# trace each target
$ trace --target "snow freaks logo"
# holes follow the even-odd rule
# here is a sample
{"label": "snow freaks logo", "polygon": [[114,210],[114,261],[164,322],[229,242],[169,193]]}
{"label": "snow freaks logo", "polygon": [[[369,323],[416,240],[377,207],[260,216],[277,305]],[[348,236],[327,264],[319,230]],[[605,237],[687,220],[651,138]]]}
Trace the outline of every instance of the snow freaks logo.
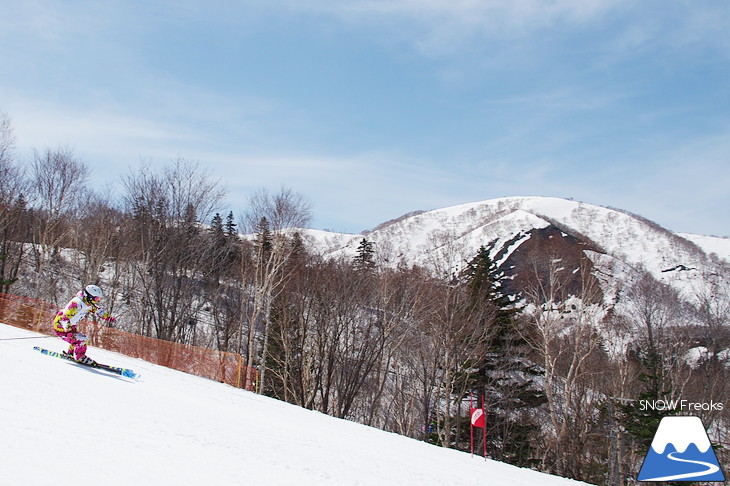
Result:
{"label": "snow freaks logo", "polygon": [[638,481],[695,481],[720,482],[726,480],[720,467],[701,419],[695,416],[671,416],[662,418],[638,476]]}
{"label": "snow freaks logo", "polygon": [[639,409],[643,411],[649,410],[693,412],[704,411],[722,411],[724,407],[723,402],[714,402],[714,401],[699,403],[686,401],[688,400],[672,399],[674,400],[639,400]]}

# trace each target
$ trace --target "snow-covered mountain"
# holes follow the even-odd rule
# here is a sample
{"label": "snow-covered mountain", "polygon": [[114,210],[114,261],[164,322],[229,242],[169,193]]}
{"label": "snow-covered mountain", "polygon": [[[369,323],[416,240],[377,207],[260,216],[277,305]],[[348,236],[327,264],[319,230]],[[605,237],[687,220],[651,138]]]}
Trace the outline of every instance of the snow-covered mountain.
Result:
{"label": "snow-covered mountain", "polygon": [[229,386],[93,347],[87,353],[102,363],[132,368],[143,375],[138,383],[33,351],[34,344],[60,351],[66,346],[60,340],[0,324],[0,455],[2,467],[2,484],[31,486],[51,484],[59,486],[85,484],[124,485],[323,485],[434,485],[533,486],[577,486],[587,484],[480,458],[332,417]]}
{"label": "snow-covered mountain", "polygon": [[561,235],[571,237],[583,244],[587,255],[611,274],[618,275],[644,268],[659,280],[671,284],[681,291],[689,292],[708,275],[726,274],[722,267],[730,262],[730,239],[674,233],[642,217],[623,211],[565,199],[549,197],[507,197],[411,214],[380,225],[373,230],[360,235],[339,234],[313,230],[305,231],[306,237],[324,256],[352,258],[363,238],[374,243],[377,257],[385,265],[416,264],[429,268],[438,274],[450,274],[457,271],[475,255],[480,246],[496,241],[492,256],[502,262],[537,234],[551,229]]}

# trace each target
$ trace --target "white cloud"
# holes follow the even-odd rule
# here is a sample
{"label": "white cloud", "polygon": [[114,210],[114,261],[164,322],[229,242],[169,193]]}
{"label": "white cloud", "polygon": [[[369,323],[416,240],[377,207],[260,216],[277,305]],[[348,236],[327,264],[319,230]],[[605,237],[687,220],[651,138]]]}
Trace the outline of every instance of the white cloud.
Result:
{"label": "white cloud", "polygon": [[[295,10],[310,10],[334,15],[351,23],[388,32],[388,36],[411,45],[426,56],[445,57],[480,46],[499,46],[488,55],[499,55],[499,51],[524,56],[528,54],[521,46],[529,45],[531,49],[537,49],[572,31],[595,36],[594,47],[600,56],[609,56],[608,60],[630,56],[647,49],[708,48],[719,52],[726,58],[730,56],[730,10],[726,2],[668,2],[657,0],[634,2],[626,0],[305,0],[289,0],[288,5]],[[587,46],[582,41],[572,49],[582,49]]]}
{"label": "white cloud", "polygon": [[133,147],[147,146],[162,142],[166,143],[185,140],[186,134],[181,132],[179,127],[160,125],[143,119],[111,114],[105,111],[84,111],[31,104],[17,105],[11,103],[8,109],[18,140],[19,146],[25,149],[51,147],[59,145],[79,146],[88,151],[123,153],[137,152]]}
{"label": "white cloud", "polygon": [[[0,21],[0,54],[6,55],[0,82],[0,108],[13,119],[20,150],[67,144],[91,164],[98,178],[112,177],[145,159],[161,165],[178,156],[204,163],[230,185],[233,211],[241,208],[250,189],[285,184],[315,200],[315,224],[356,232],[406,212],[507,195],[556,195],[623,207],[681,230],[693,232],[671,215],[686,207],[703,213],[713,201],[726,201],[727,171],[722,169],[729,147],[722,135],[698,137],[682,123],[683,112],[709,120],[693,101],[678,104],[649,71],[665,60],[668,69],[685,75],[683,60],[704,54],[710,63],[730,54],[730,9],[723,4],[614,0],[288,0],[266,3],[251,0],[236,4],[215,0],[211,3],[165,1],[143,4],[80,1],[61,6],[49,1],[10,2]],[[318,36],[321,28],[329,29],[324,38],[349,41],[356,40],[355,56],[367,51],[363,64],[390,56],[396,61],[371,65],[375,77],[383,70],[420,69],[411,79],[422,79],[425,109],[408,115],[406,102],[400,107],[399,133],[379,134],[386,109],[375,110],[382,118],[371,120],[358,103],[331,103],[323,95],[321,111],[297,89],[297,78],[274,88],[206,80],[167,60],[185,60],[188,52],[173,50],[175,36],[189,32],[200,37],[202,55],[218,47],[206,34],[212,25],[214,42],[296,42],[295,35]],[[700,172],[706,177],[703,187],[680,196],[665,188]],[[631,168],[666,142],[666,151],[649,159],[654,172]],[[305,72],[311,92],[334,83]],[[589,174],[588,164],[612,164],[617,172],[595,169]],[[694,80],[719,72],[688,69]],[[641,185],[651,186],[666,202],[647,196]],[[705,82],[680,86],[697,92],[713,84]],[[640,180],[629,196],[622,181]],[[401,87],[387,85],[397,105]],[[225,57],[219,67],[223,75],[233,69]],[[244,39],[238,36],[242,25],[253,27]],[[292,39],[277,29],[292,25]],[[68,57],[48,56],[48,48],[62,52]],[[148,57],[146,41],[159,52]],[[452,130],[428,132],[427,125]],[[726,114],[713,114],[715,126]],[[422,124],[422,113],[435,118]],[[267,65],[250,66],[265,73]]]}
{"label": "white cloud", "polygon": [[586,21],[627,2],[624,0],[556,0],[548,2],[541,0],[357,0],[343,1],[297,0],[289,4],[296,7],[343,13],[374,14],[398,14],[418,18],[424,18],[437,15],[460,19],[470,22],[487,21],[491,24],[507,21],[512,25],[522,25],[550,23],[560,18],[564,18],[575,21]]}
{"label": "white cloud", "polygon": [[445,39],[451,36],[468,36],[478,33],[489,37],[496,36],[518,36],[540,28],[557,24],[581,24],[592,21],[626,4],[628,0],[554,0],[548,2],[544,0],[357,0],[345,1],[297,0],[289,3],[293,8],[316,10],[332,13],[351,20],[371,19],[381,21],[391,19],[414,22],[423,25],[437,38]]}

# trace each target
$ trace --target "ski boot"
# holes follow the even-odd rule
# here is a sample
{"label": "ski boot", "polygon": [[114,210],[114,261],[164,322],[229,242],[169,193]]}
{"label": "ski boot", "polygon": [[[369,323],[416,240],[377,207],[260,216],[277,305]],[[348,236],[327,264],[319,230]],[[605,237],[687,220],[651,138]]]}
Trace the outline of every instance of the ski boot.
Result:
{"label": "ski boot", "polygon": [[98,364],[97,363],[89,357],[85,355],[80,358],[76,360],[76,362],[89,366],[95,366]]}

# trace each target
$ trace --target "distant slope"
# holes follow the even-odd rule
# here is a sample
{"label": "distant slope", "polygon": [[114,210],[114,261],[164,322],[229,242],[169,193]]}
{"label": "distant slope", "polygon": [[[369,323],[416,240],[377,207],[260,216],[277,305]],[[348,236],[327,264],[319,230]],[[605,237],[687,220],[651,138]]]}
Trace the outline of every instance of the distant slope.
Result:
{"label": "distant slope", "polygon": [[695,234],[680,233],[678,235],[694,243],[709,255],[715,254],[719,258],[725,260],[725,262],[730,263],[730,239],[712,236],[694,235]]}
{"label": "distant slope", "polygon": [[210,484],[287,485],[408,485],[563,486],[586,484],[482,459],[335,418],[125,356],[93,348],[88,353],[101,362],[133,368],[143,374],[141,382],[133,382],[54,358],[46,357],[32,350],[34,344],[61,351],[61,341],[0,324],[0,452],[3,484],[61,486],[82,484],[127,485],[201,485]]}

